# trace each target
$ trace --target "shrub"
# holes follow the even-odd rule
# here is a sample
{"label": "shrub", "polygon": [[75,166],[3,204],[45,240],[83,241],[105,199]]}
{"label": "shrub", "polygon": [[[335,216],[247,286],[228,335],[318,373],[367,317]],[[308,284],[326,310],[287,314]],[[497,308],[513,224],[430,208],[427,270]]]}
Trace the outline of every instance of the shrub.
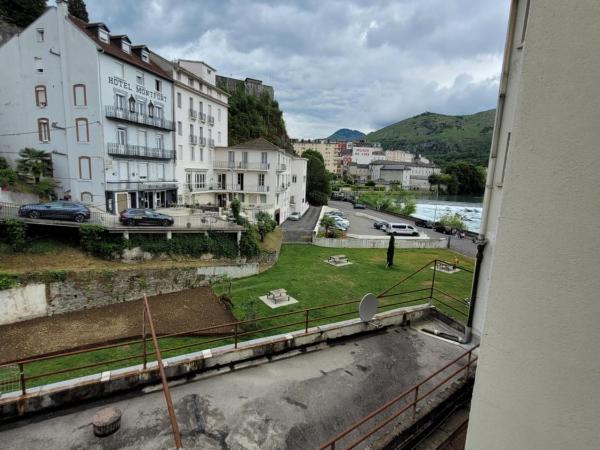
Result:
{"label": "shrub", "polygon": [[116,255],[121,255],[123,251],[127,246],[124,240],[121,236],[114,236],[109,234],[104,227],[97,225],[82,225],[79,230],[80,236],[80,246],[86,251],[94,255],[107,259],[111,259]]}
{"label": "shrub", "polygon": [[8,274],[0,274],[0,290],[4,290],[13,288],[17,286],[18,282],[16,276]]}
{"label": "shrub", "polygon": [[239,224],[240,217],[241,205],[240,201],[236,198],[230,203],[230,207],[233,215],[237,223],[238,222]]}
{"label": "shrub", "polygon": [[254,257],[260,254],[260,247],[258,242],[257,233],[256,227],[250,225],[246,227],[246,231],[242,234],[240,242],[240,255],[247,257]]}
{"label": "shrub", "polygon": [[[244,301],[240,304],[240,310],[241,316],[243,321],[251,321],[257,319],[258,315],[259,300],[255,298],[251,298]],[[243,326],[244,330],[249,331],[259,328],[259,323],[255,322],[244,323]]]}
{"label": "shrub", "polygon": [[4,226],[6,233],[6,239],[10,246],[12,250],[16,252],[21,251],[25,249],[27,245],[27,225],[23,221],[16,219],[8,219],[4,221]]}
{"label": "shrub", "polygon": [[43,272],[42,277],[45,281],[51,282],[55,282],[64,281],[66,280],[68,272],[65,270],[47,270]]}
{"label": "shrub", "polygon": [[256,214],[256,222],[257,220],[256,227],[261,241],[264,241],[264,237],[265,237],[267,233],[271,232],[277,227],[277,223],[267,212],[261,211]]}

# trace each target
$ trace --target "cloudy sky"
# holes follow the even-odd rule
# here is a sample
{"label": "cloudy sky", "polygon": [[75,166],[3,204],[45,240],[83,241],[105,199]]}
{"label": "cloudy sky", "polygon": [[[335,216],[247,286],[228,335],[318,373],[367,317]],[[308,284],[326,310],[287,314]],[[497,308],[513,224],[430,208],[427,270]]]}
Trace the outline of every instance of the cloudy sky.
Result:
{"label": "cloudy sky", "polygon": [[425,111],[453,114],[467,114],[495,107],[509,5],[508,0],[182,0],[86,0],[91,21],[104,21],[114,33],[127,33],[135,44],[144,43],[167,58],[200,59],[215,67],[220,75],[257,78],[273,86],[285,118],[289,134],[298,138],[326,137],[339,128],[346,127],[367,132]]}

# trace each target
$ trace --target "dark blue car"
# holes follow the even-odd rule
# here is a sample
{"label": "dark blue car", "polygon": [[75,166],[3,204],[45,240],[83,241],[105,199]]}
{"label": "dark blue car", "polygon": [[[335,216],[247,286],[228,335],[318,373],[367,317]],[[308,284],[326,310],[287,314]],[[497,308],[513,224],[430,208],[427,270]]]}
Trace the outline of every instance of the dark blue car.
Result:
{"label": "dark blue car", "polygon": [[19,209],[18,213],[20,217],[24,217],[32,219],[47,219],[70,220],[81,223],[89,219],[91,215],[90,210],[84,205],[80,203],[63,201],[48,202],[50,203],[22,205]]}
{"label": "dark blue car", "polygon": [[174,221],[173,217],[155,211],[151,209],[126,209],[120,213],[119,221],[123,224],[129,226],[147,225],[162,226],[169,226],[173,225]]}

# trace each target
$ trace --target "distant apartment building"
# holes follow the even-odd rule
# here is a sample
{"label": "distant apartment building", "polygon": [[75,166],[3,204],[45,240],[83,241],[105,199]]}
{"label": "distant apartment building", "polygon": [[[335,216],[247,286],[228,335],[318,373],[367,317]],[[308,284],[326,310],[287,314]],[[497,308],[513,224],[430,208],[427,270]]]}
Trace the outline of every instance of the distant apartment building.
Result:
{"label": "distant apartment building", "polygon": [[133,45],[127,35],[112,35],[104,23],[86,23],[68,14],[66,1],[57,1],[57,6],[51,7],[27,28],[0,47],[3,81],[0,85],[0,153],[13,162],[18,158],[18,151],[28,146],[51,153],[55,178],[60,184],[57,190],[58,197],[79,201],[113,213],[129,207],[160,207],[176,202],[175,155],[173,147],[173,123],[172,80],[170,75],[152,62],[148,48],[143,45]]}
{"label": "distant apartment building", "polygon": [[370,164],[374,161],[381,160],[385,160],[385,154],[381,147],[375,146],[367,146],[363,144],[359,145],[355,144],[352,148],[352,162],[358,164]]}
{"label": "distant apartment building", "polygon": [[176,178],[178,182],[178,204],[215,204],[214,186],[218,183],[214,171],[214,162],[216,158],[215,147],[228,147],[228,94],[215,86],[215,69],[201,61],[181,60],[170,62],[153,53],[152,60],[164,70],[170,73],[174,80],[174,111],[176,163]]}
{"label": "distant apartment building", "polygon": [[411,162],[402,162],[382,160],[372,162],[369,166],[370,172],[370,179],[377,182],[386,182],[384,183],[399,182],[405,189],[430,189],[429,177],[433,174],[437,174],[441,173],[441,168],[433,163]]}
{"label": "distant apartment building", "polygon": [[431,163],[430,160],[420,155],[416,155],[413,153],[401,150],[385,150],[385,160],[390,161],[405,162],[409,163],[414,162],[419,162],[427,164]]}
{"label": "distant apartment building", "polygon": [[322,155],[324,160],[326,170],[333,173],[338,173],[339,169],[339,146],[337,142],[325,140],[297,140],[292,143],[295,152],[300,155],[307,150],[312,150],[316,151]]}
{"label": "distant apartment building", "polygon": [[243,89],[246,93],[257,97],[266,94],[272,99],[274,99],[274,90],[272,86],[266,85],[260,80],[252,78],[246,78],[242,80],[234,78],[217,75],[216,78],[216,85],[221,88],[229,92],[233,92],[239,89]]}

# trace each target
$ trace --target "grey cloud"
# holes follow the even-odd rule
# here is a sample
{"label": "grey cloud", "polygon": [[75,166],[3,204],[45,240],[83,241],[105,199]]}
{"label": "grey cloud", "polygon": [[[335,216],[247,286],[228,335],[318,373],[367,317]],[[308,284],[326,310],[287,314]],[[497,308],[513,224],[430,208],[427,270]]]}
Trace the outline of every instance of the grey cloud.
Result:
{"label": "grey cloud", "polygon": [[132,0],[87,0],[91,20],[103,21],[115,32],[126,32],[135,43],[144,43],[168,58],[184,57],[203,59],[225,75],[256,77],[274,86],[290,132],[295,137],[321,137],[342,126],[368,131],[427,110],[445,113],[465,114],[494,107],[508,12],[508,0],[395,0],[326,0],[289,1],[267,0],[175,0],[136,1]]}

